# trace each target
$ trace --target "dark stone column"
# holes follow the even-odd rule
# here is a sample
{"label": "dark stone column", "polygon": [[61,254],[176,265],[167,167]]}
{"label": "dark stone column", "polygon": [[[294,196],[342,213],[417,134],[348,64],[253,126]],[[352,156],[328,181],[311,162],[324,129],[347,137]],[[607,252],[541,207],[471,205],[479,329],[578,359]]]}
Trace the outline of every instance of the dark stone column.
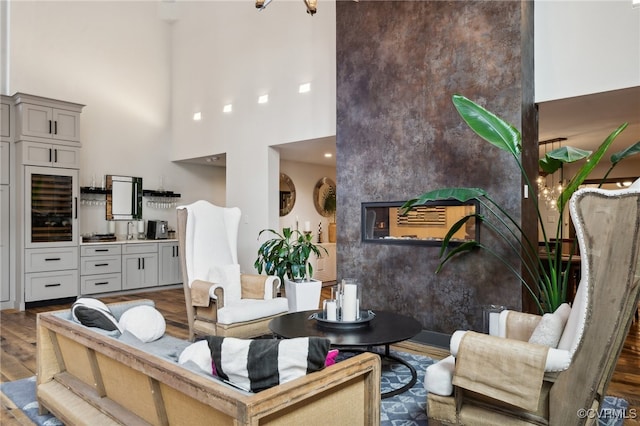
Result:
{"label": "dark stone column", "polygon": [[[464,186],[484,188],[517,218],[528,216],[522,209],[531,209],[522,200],[522,176],[513,158],[477,137],[460,118],[451,101],[452,94],[458,93],[469,97],[524,130],[526,146],[533,152],[537,126],[533,98],[533,3],[484,1],[337,1],[337,166],[338,278],[357,277],[363,282],[363,306],[408,313],[419,320],[425,329],[448,333],[460,328],[480,329],[482,325],[481,306],[488,304],[502,304],[519,309],[521,305],[521,284],[501,263],[487,253],[479,251],[450,263],[441,274],[435,275],[439,248],[361,243],[361,202],[406,200],[429,190],[443,187]],[[515,268],[520,268],[519,259],[487,232],[482,232],[482,240],[509,256]],[[534,154],[524,158],[528,168],[535,172]]]}

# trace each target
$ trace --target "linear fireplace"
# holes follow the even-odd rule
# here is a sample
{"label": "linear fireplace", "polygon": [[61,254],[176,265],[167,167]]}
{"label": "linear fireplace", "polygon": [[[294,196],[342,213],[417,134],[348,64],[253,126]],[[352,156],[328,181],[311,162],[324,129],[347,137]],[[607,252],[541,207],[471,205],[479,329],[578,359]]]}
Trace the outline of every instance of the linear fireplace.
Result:
{"label": "linear fireplace", "polygon": [[[477,202],[464,203],[453,200],[441,200],[414,207],[404,215],[401,211],[402,201],[390,202],[368,202],[362,203],[362,230],[361,234],[363,242],[369,243],[392,244],[412,244],[436,246],[441,245],[450,228],[463,218],[479,212],[479,206]],[[449,243],[454,246],[470,240],[480,241],[480,228],[476,223],[476,219],[472,217],[454,233]]]}

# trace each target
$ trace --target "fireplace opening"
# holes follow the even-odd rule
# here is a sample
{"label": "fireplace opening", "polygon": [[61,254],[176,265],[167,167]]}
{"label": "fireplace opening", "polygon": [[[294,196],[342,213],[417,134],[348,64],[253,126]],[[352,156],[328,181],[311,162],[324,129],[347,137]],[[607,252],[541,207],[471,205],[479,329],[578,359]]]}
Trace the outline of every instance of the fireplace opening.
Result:
{"label": "fireplace opening", "polygon": [[[405,214],[401,214],[400,208],[404,203],[403,201],[387,202],[364,202],[361,209],[362,241],[368,243],[393,244],[413,244],[435,246],[440,246],[452,226],[465,217],[473,215],[479,212],[479,205],[476,201],[465,203],[454,200],[441,200],[427,203],[413,208]],[[480,236],[478,224],[474,217],[470,217],[455,233],[449,241],[450,246],[473,240],[479,241]]]}

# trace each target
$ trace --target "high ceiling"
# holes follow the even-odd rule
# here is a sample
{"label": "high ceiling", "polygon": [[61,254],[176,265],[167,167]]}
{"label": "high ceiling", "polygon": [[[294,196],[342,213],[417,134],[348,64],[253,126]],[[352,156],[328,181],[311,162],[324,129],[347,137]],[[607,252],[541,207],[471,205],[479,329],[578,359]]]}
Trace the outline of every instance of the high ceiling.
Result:
{"label": "high ceiling", "polygon": [[[612,131],[625,122],[629,125],[618,137],[607,153],[611,154],[617,152],[640,140],[640,86],[626,89],[539,103],[539,141],[561,138],[567,138],[563,145],[594,151]],[[334,167],[336,163],[336,153],[335,136],[279,145],[274,147],[280,151],[281,159]],[[216,156],[209,156],[193,160],[201,164],[224,166],[224,153]],[[636,176],[640,176],[640,154],[625,161],[628,165],[633,165],[629,170],[637,170]],[[325,157],[325,153],[332,153],[331,157]],[[545,148],[541,148],[542,156]]]}
{"label": "high ceiling", "polygon": [[[612,154],[628,147],[640,140],[640,86],[631,88],[540,103],[539,108],[539,140],[543,141],[558,138],[567,138],[562,144],[568,146],[594,151],[614,130],[624,123],[628,123],[628,127],[615,139],[614,143],[607,152],[606,159]],[[640,154],[624,161],[634,164],[635,176],[640,176]],[[545,149],[541,147],[541,155]]]}

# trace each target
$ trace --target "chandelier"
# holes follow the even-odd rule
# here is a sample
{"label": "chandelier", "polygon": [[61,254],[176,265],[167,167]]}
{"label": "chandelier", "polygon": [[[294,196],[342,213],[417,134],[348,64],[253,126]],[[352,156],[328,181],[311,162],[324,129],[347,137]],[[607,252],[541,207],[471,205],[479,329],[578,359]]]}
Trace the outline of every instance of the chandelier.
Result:
{"label": "chandelier", "polygon": [[[563,178],[563,167],[561,166],[559,170],[560,174],[556,183],[556,178],[555,173],[544,175],[540,174],[536,180],[538,189],[538,200],[543,201],[545,204],[548,210],[557,211],[557,201],[564,190],[566,185]],[[566,138],[557,138],[539,142],[539,145],[544,145],[544,156],[546,156],[548,144],[551,144],[551,151],[553,151],[556,142],[559,144],[557,149],[561,148],[562,141],[568,140]]]}
{"label": "chandelier", "polygon": [[[316,13],[317,9],[317,0],[303,0],[307,10],[307,13],[313,16]],[[272,0],[256,0],[255,5],[256,8],[260,10],[264,10],[266,7]]]}

